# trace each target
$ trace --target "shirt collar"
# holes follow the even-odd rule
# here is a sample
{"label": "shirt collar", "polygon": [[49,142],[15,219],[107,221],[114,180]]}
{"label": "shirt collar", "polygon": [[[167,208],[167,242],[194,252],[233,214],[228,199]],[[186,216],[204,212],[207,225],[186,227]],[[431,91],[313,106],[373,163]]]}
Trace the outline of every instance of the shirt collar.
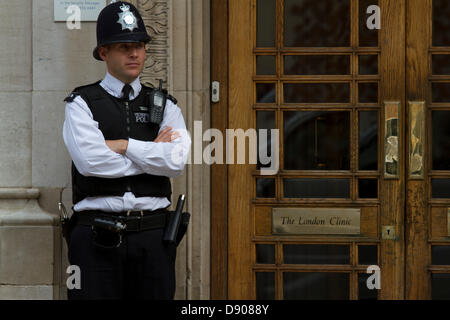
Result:
{"label": "shirt collar", "polygon": [[[122,96],[122,91],[125,84],[121,81],[113,76],[108,72],[107,71],[105,78],[101,81],[100,85],[110,94],[117,98],[123,97]],[[130,82],[131,88],[132,86],[133,91],[130,95],[130,100],[132,100],[136,98],[139,94],[142,88],[139,77],[137,77],[131,84]]]}

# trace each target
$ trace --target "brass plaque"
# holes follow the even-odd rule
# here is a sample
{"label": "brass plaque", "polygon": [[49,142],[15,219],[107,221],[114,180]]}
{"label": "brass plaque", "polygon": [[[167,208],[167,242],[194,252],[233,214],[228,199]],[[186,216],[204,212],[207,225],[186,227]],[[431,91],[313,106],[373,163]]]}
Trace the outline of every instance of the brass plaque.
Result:
{"label": "brass plaque", "polygon": [[321,235],[360,235],[360,209],[356,208],[272,208],[272,233],[276,235],[310,235],[314,234]]}
{"label": "brass plaque", "polygon": [[450,208],[448,208],[448,220],[447,218],[448,222],[447,220],[448,228],[448,235],[450,238]]}
{"label": "brass plaque", "polygon": [[409,171],[410,179],[424,179],[424,163],[425,141],[425,102],[409,102],[409,167]]}
{"label": "brass plaque", "polygon": [[400,167],[399,166],[400,161],[399,144],[400,124],[399,120],[400,102],[385,102],[385,126],[384,149],[384,171],[385,179],[398,179]]}

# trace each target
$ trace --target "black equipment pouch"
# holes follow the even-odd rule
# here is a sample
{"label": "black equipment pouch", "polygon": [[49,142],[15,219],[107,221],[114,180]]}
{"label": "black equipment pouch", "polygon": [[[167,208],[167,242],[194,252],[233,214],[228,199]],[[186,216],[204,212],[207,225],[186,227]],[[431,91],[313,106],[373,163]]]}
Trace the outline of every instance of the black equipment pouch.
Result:
{"label": "black equipment pouch", "polygon": [[[181,215],[180,222],[178,229],[174,238],[175,239],[168,240],[167,237],[167,229],[165,230],[163,238],[163,242],[167,244],[173,244],[176,246],[178,246],[184,237],[187,231],[190,220],[191,215],[187,212],[183,212]],[[169,220],[168,218],[169,224],[173,220],[177,212],[173,211],[168,211],[169,216]]]}
{"label": "black equipment pouch", "polygon": [[123,241],[124,233],[126,229],[126,225],[120,221],[116,217],[100,216],[91,216],[87,214],[80,214],[76,223],[87,226],[91,227],[93,234],[93,244],[99,247],[106,249],[110,249],[119,248]]}
{"label": "black equipment pouch", "polygon": [[182,220],[183,214],[183,209],[185,201],[185,195],[180,195],[177,203],[176,210],[170,214],[168,222],[164,231],[163,238],[163,242],[170,244],[177,244],[177,239]]}
{"label": "black equipment pouch", "polygon": [[61,223],[62,235],[66,242],[67,246],[69,246],[72,232],[75,227],[77,223],[77,214],[75,213],[74,212],[70,218],[64,217],[61,219]]}
{"label": "black equipment pouch", "polygon": [[103,226],[92,226],[93,236],[93,244],[101,248],[108,249],[112,249],[119,248],[123,241],[123,236],[124,236],[123,232],[119,232]]}
{"label": "black equipment pouch", "polygon": [[60,213],[60,219],[62,235],[66,242],[67,246],[69,247],[71,234],[77,223],[77,215],[74,211],[71,217],[68,216],[67,212],[62,200],[62,197],[63,191],[67,188],[65,187],[61,189],[60,194],[60,200],[58,204],[58,206]]}
{"label": "black equipment pouch", "polygon": [[176,238],[176,245],[177,247],[182,240],[187,231],[190,220],[190,213],[186,212],[185,211],[182,215],[182,219],[179,228]]}

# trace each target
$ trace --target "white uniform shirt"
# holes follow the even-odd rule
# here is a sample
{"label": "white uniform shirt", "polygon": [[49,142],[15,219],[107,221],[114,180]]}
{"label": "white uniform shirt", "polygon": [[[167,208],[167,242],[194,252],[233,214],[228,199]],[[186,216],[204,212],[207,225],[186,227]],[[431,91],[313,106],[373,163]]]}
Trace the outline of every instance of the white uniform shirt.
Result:
{"label": "white uniform shirt", "polygon": [[[191,138],[187,132],[184,120],[180,109],[168,99],[163,120],[160,126],[160,132],[167,126],[180,133],[180,137],[169,143],[144,142],[130,138],[126,154],[122,155],[112,151],[105,143],[105,139],[86,102],[78,95],[72,102],[67,103],[63,128],[63,139],[77,169],[82,175],[106,178],[114,178],[137,175],[145,173],[162,176],[175,177],[182,174],[191,145]],[[94,210],[100,210],[110,212],[121,212],[131,210],[154,210],[168,207],[170,203],[167,198],[153,197],[135,197],[133,193],[127,191],[123,197],[118,196],[104,197],[88,197],[73,206],[75,211]],[[118,98],[122,97],[122,91],[124,83],[107,73],[100,85],[110,94]],[[138,96],[142,88],[138,77],[131,85],[133,90],[130,94],[130,101]]]}

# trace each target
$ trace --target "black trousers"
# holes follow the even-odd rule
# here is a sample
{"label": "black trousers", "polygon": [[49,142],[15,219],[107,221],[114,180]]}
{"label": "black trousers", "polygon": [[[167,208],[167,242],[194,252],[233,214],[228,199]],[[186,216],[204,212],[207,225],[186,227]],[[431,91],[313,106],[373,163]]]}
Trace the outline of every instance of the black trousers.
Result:
{"label": "black trousers", "polygon": [[76,225],[72,232],[68,252],[70,265],[79,266],[81,289],[68,289],[68,300],[91,299],[136,299],[173,300],[175,291],[175,268],[176,246],[162,243],[163,229],[151,230],[125,234],[121,245],[117,248],[103,248],[94,243],[94,237],[100,237],[88,226]]}

